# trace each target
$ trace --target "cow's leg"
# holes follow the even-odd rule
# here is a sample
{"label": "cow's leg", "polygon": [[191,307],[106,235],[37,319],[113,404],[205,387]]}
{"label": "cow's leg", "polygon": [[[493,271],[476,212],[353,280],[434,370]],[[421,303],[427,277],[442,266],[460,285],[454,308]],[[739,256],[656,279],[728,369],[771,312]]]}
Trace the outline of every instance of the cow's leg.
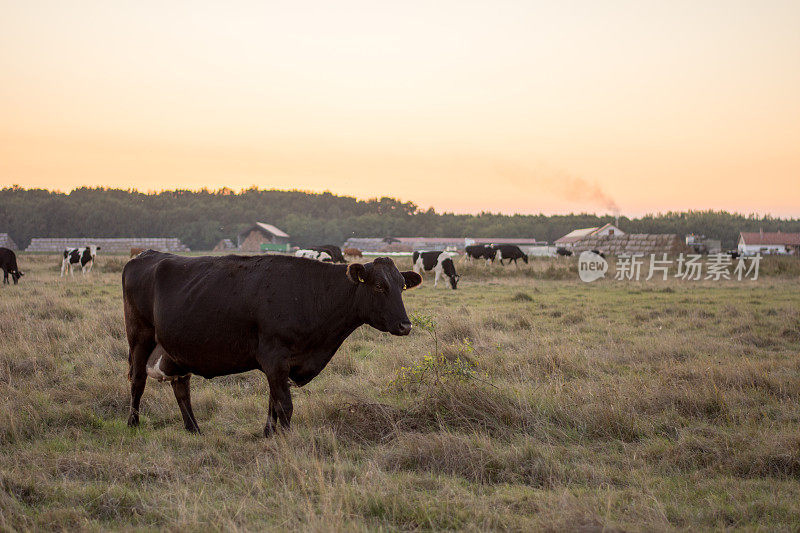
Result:
{"label": "cow's leg", "polygon": [[130,304],[124,300],[124,312],[127,338],[129,346],[129,370],[128,377],[131,383],[131,400],[128,424],[131,428],[137,426],[139,422],[139,409],[141,397],[145,387],[147,376],[147,361],[156,346],[155,333],[151,325],[141,321]]}
{"label": "cow's leg", "polygon": [[270,392],[269,401],[269,411],[267,421],[264,430],[264,435],[268,438],[277,428],[277,421],[286,430],[290,429],[290,423],[293,409],[293,405],[289,385],[289,365],[281,355],[259,357],[259,361],[268,380]]}
{"label": "cow's leg", "polygon": [[66,262],[62,260],[62,263],[60,277],[63,277],[65,273],[65,268],[67,264]]}
{"label": "cow's leg", "polygon": [[3,271],[4,273],[3,284],[9,284],[8,279],[8,273],[4,268]]}
{"label": "cow's leg", "polygon": [[130,411],[128,421],[128,427],[134,427],[139,425],[139,410],[141,397],[145,388],[147,376],[146,369],[146,364],[149,356],[156,344],[154,339],[148,340],[143,340],[131,345],[129,356],[129,377],[131,384],[131,396]]}
{"label": "cow's leg", "polygon": [[179,377],[172,380],[171,384],[184,421],[185,429],[190,432],[201,433],[193,413],[190,398],[190,376]]}
{"label": "cow's leg", "polygon": [[438,284],[438,282],[441,275],[441,270],[437,270],[439,269],[435,270],[435,274],[434,289]]}

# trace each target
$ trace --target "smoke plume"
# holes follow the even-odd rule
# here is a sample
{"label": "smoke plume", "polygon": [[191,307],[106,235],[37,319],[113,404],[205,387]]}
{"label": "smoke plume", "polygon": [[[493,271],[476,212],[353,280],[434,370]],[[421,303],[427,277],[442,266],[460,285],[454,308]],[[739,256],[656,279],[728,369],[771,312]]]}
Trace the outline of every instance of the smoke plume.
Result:
{"label": "smoke plume", "polygon": [[609,211],[617,217],[620,213],[620,208],[611,196],[603,190],[599,184],[563,171],[556,171],[544,168],[529,169],[518,165],[505,163],[496,165],[496,170],[501,179],[511,183],[528,193],[532,187],[578,203],[590,203],[597,207],[601,207]]}

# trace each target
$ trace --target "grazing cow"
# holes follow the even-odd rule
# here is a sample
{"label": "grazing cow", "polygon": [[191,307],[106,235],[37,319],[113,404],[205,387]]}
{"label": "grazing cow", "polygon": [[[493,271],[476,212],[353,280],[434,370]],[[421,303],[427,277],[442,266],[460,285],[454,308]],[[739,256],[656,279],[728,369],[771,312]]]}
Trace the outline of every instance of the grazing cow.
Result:
{"label": "grazing cow", "polygon": [[83,275],[91,271],[95,260],[97,250],[101,250],[99,246],[92,245],[80,248],[64,249],[61,270],[61,277],[63,277],[68,268],[70,276],[74,277],[73,267],[77,265],[81,266]]}
{"label": "grazing cow", "polygon": [[456,272],[452,256],[449,252],[435,251],[414,251],[412,255],[413,270],[418,274],[421,270],[428,271],[434,271],[435,275],[434,287],[436,287],[443,272],[449,280],[452,289],[457,289],[457,284],[460,277]]}
{"label": "grazing cow", "polygon": [[14,285],[18,284],[19,278],[23,276],[23,272],[19,271],[17,264],[16,256],[14,251],[8,248],[0,247],[0,267],[3,271],[3,284],[10,284],[8,277],[10,273],[14,283]]}
{"label": "grazing cow", "polygon": [[565,257],[572,256],[573,254],[572,250],[567,249],[567,248],[560,247],[556,249],[556,254],[559,256]]}
{"label": "grazing cow", "polygon": [[302,387],[320,373],[347,337],[363,323],[396,336],[408,335],[412,328],[402,300],[402,291],[419,285],[423,279],[415,272],[399,272],[391,258],[379,258],[367,264],[334,265],[279,255],[204,257],[185,257],[149,250],[126,263],[122,275],[124,313],[129,352],[129,377],[131,384],[131,401],[128,426],[138,426],[140,400],[148,377],[170,381],[187,430],[200,431],[191,408],[189,384],[191,373],[208,378],[257,370],[265,373],[269,384],[269,412],[264,432],[266,437],[277,429],[277,421],[288,430],[293,409],[289,381]]}
{"label": "grazing cow", "polygon": [[345,257],[358,258],[362,258],[363,256],[362,251],[356,248],[346,248],[342,251]]}
{"label": "grazing cow", "polygon": [[295,257],[302,258],[317,260],[323,262],[333,262],[331,256],[327,252],[309,249],[300,249],[295,252]]}
{"label": "grazing cow", "polygon": [[726,253],[732,258],[730,259],[738,259],[740,256],[741,255],[739,251],[737,250],[731,250]]}
{"label": "grazing cow", "polygon": [[130,247],[130,258],[132,258],[141,253],[147,250],[145,249],[147,248]]}
{"label": "grazing cow", "polygon": [[592,252],[593,253],[605,259],[606,257],[604,253],[602,251],[598,250],[594,249],[596,250],[591,250]]}
{"label": "grazing cow", "polygon": [[465,247],[465,256],[468,260],[477,259],[485,259],[487,266],[492,262],[493,262],[496,256],[496,250],[491,246],[482,244],[480,245],[471,245]]}
{"label": "grazing cow", "polygon": [[503,264],[503,260],[508,260],[508,264],[510,264],[512,260],[517,268],[517,259],[522,259],[527,265],[528,261],[528,257],[517,245],[501,244],[499,245],[493,245],[493,247],[496,252],[496,257],[502,266]]}
{"label": "grazing cow", "polygon": [[340,247],[334,245],[326,244],[328,245],[312,246],[307,249],[328,253],[332,260],[337,263],[346,263],[344,258]]}

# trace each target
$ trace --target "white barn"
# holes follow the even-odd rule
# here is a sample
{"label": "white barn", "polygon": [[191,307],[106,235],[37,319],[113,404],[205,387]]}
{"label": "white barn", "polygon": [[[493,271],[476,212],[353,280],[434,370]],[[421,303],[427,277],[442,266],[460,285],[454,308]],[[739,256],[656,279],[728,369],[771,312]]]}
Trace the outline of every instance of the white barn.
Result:
{"label": "white barn", "polygon": [[758,253],[765,254],[798,254],[800,251],[800,233],[768,232],[740,232],[737,249],[741,255],[754,255]]}

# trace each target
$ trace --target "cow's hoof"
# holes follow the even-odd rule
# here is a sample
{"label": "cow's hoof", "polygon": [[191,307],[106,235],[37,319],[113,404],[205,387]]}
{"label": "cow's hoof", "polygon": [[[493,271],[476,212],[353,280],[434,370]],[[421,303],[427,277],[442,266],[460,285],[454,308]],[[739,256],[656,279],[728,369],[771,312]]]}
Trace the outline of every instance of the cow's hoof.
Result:
{"label": "cow's hoof", "polygon": [[129,416],[127,423],[128,427],[129,427],[133,428],[138,426],[139,424],[139,415],[136,413],[131,413]]}
{"label": "cow's hoof", "polygon": [[199,435],[201,434],[199,427],[195,426],[185,426],[185,428],[187,432]]}
{"label": "cow's hoof", "polygon": [[264,433],[264,438],[268,438],[272,437],[275,432],[275,430],[274,426],[270,423],[269,423],[265,426],[263,434]]}

